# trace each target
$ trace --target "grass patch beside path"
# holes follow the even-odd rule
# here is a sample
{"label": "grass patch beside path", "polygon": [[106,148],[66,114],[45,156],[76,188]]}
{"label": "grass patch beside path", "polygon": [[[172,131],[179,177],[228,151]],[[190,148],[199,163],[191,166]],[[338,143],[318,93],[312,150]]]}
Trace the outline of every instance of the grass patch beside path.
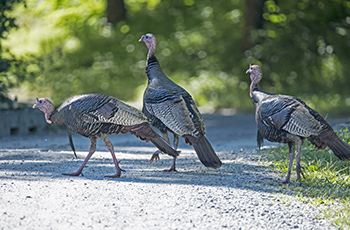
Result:
{"label": "grass patch beside path", "polygon": [[[328,219],[338,227],[342,229],[350,229],[350,162],[344,162],[338,159],[329,148],[323,151],[317,151],[315,147],[306,140],[302,146],[301,159],[301,165],[304,169],[304,173],[306,178],[302,180],[302,185],[300,186],[296,179],[295,164],[295,159],[293,163],[291,183],[287,185],[281,184],[280,186],[293,191],[299,196],[302,201],[317,204],[326,204],[328,207],[320,214],[319,218],[324,218]],[[261,151],[261,156],[271,163],[270,166],[273,170],[281,173],[281,179],[285,178],[287,174],[289,161],[288,154],[288,145],[279,145],[273,149],[265,149]],[[350,132],[347,128],[337,133],[340,138],[350,144]]]}

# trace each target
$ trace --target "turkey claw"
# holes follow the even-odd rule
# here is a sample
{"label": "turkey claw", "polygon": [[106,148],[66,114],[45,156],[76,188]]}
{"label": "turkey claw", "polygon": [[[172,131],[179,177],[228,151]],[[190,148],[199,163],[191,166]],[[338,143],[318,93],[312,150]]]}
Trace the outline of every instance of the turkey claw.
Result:
{"label": "turkey claw", "polygon": [[120,172],[118,173],[117,173],[113,175],[105,175],[105,177],[112,178],[119,178],[121,176],[121,172]]}
{"label": "turkey claw", "polygon": [[300,167],[300,172],[304,179],[306,179],[306,178],[303,171],[305,168],[304,167]]}
{"label": "turkey claw", "polygon": [[105,177],[112,178],[119,178],[121,175],[122,170],[124,172],[126,171],[120,168],[119,169],[114,175],[105,175]]}
{"label": "turkey claw", "polygon": [[287,184],[291,182],[288,180],[282,180],[284,181],[280,181],[280,183]]}
{"label": "turkey claw", "polygon": [[76,173],[62,173],[62,175],[69,176],[80,176],[78,175],[84,176],[83,173],[79,172],[74,172]]}
{"label": "turkey claw", "polygon": [[157,151],[154,153],[153,154],[150,160],[149,161],[150,165],[154,160],[157,164],[158,159],[159,160],[160,160],[159,153],[159,151]]}
{"label": "turkey claw", "polygon": [[164,170],[164,172],[176,172],[178,171],[174,168],[172,167],[169,169]]}
{"label": "turkey claw", "polygon": [[302,184],[301,181],[301,176],[299,175],[302,175],[304,179],[306,179],[303,171],[304,167],[299,166],[299,167],[296,168],[297,176],[297,181],[298,179],[300,186]]}
{"label": "turkey claw", "polygon": [[153,153],[151,159],[148,161],[151,165],[154,160],[157,164],[158,159],[159,160],[160,160],[159,156],[159,152],[160,154],[161,152],[159,149]]}

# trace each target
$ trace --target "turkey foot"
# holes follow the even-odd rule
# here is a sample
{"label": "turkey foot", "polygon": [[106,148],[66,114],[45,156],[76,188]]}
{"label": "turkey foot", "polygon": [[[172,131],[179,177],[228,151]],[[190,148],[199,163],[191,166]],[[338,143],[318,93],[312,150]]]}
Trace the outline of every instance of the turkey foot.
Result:
{"label": "turkey foot", "polygon": [[176,158],[174,158],[173,161],[173,163],[171,167],[169,167],[171,168],[163,171],[168,172],[177,171],[175,166]]}
{"label": "turkey foot", "polygon": [[96,142],[97,138],[95,137],[90,137],[91,142],[90,147],[89,153],[82,164],[76,172],[72,173],[62,173],[62,175],[71,176],[76,176],[83,175],[82,173],[83,169],[95,151],[96,149]]}
{"label": "turkey foot", "polygon": [[77,176],[81,175],[84,176],[82,172],[80,171],[79,173],[79,169],[77,172],[71,173],[62,173],[62,175],[69,176]]}
{"label": "turkey foot", "polygon": [[105,177],[112,178],[119,178],[121,175],[122,170],[124,172],[126,171],[124,170],[120,168],[119,168],[115,174],[113,175],[105,175]]}
{"label": "turkey foot", "polygon": [[[302,175],[302,176],[305,180],[306,178],[303,171],[304,168],[302,167],[298,168],[300,169],[296,169],[297,173],[297,179],[301,185],[301,179],[300,175]],[[286,184],[290,183],[290,179],[288,178],[287,178],[284,180],[279,182],[285,184]]]}
{"label": "turkey foot", "polygon": [[302,175],[305,180],[306,178],[303,171],[304,167],[301,167],[299,164],[299,167],[296,167],[297,177],[297,181],[298,179],[300,186],[301,184],[301,176],[299,175]]}
{"label": "turkey foot", "polygon": [[[297,179],[301,185],[301,176],[305,179],[306,179],[305,175],[303,171],[304,167],[299,167],[301,166],[297,167],[296,166],[297,178]],[[279,182],[286,184],[290,183],[290,174],[288,174],[286,179],[282,181]]]}
{"label": "turkey foot", "polygon": [[153,161],[158,162],[156,161],[160,160],[159,153],[162,151],[158,150],[154,152],[150,160],[149,159],[149,163],[152,163]]}
{"label": "turkey foot", "polygon": [[290,180],[289,179],[285,179],[285,180],[279,182],[285,184],[286,184],[290,183]]}

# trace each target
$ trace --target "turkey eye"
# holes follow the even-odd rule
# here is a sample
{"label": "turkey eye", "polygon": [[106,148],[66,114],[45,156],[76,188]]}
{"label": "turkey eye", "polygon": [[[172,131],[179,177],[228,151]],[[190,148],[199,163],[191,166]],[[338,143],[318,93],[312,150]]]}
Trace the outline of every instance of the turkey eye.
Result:
{"label": "turkey eye", "polygon": [[42,103],[42,100],[39,100],[39,103]]}
{"label": "turkey eye", "polygon": [[146,39],[150,38],[148,37],[150,36],[146,36]]}

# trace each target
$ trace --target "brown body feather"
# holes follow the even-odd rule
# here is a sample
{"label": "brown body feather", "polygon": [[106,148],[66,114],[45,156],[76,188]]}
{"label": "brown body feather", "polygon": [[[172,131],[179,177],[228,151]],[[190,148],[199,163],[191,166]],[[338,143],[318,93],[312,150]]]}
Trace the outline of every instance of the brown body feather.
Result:
{"label": "brown body feather", "polygon": [[[208,140],[205,137],[205,127],[203,119],[194,101],[189,93],[184,89],[175,83],[164,74],[154,53],[156,46],[156,37],[152,34],[146,34],[141,37],[140,41],[144,41],[149,50],[147,57],[147,64],[146,71],[148,78],[148,84],[143,96],[143,113],[152,121],[152,125],[159,129],[166,138],[169,139],[167,132],[174,134],[174,148],[177,149],[179,136],[185,137],[187,143],[193,145],[199,159],[206,167],[219,168],[222,164]],[[170,170],[175,170],[175,159],[174,162]]]}
{"label": "brown body feather", "polygon": [[138,110],[120,101],[115,98],[100,94],[86,94],[75,96],[67,100],[56,110],[51,102],[47,99],[37,99],[37,103],[32,107],[38,108],[44,112],[47,122],[51,124],[68,126],[69,134],[69,138],[71,146],[74,152],[74,146],[71,137],[70,130],[90,138],[91,143],[89,153],[82,165],[75,173],[65,174],[75,176],[80,175],[84,167],[96,149],[96,141],[98,137],[103,141],[111,153],[117,172],[110,177],[119,177],[122,171],[119,167],[119,165],[114,153],[114,147],[106,135],[109,134],[130,133],[147,142],[151,141],[154,145],[164,152],[175,158],[180,154],[170,146],[168,143],[152,129],[146,116]]}

